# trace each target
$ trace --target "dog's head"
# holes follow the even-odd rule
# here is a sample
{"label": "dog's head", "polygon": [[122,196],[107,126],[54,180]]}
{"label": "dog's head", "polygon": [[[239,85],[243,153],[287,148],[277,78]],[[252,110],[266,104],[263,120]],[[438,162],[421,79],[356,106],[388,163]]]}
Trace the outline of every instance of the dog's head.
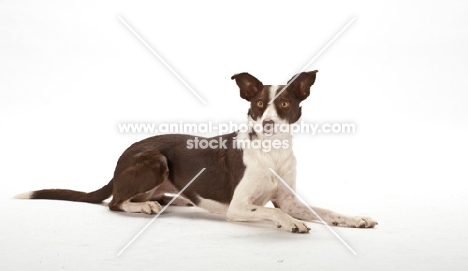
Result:
{"label": "dog's head", "polygon": [[264,85],[255,77],[247,73],[242,73],[236,74],[230,78],[235,80],[240,89],[240,96],[251,103],[248,113],[249,121],[252,121],[255,125],[263,127],[261,134],[265,136],[273,136],[281,132],[280,125],[288,125],[296,123],[301,118],[301,108],[300,103],[310,95],[310,88],[315,82],[317,70],[307,72],[303,72],[296,75],[291,78],[286,85],[280,85],[276,86],[268,85]]}

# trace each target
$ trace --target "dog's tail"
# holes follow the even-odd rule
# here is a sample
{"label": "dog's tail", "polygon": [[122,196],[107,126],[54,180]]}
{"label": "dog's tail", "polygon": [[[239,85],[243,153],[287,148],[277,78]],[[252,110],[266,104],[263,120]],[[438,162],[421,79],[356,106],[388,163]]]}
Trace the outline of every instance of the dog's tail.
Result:
{"label": "dog's tail", "polygon": [[61,200],[82,202],[93,203],[99,203],[108,198],[112,195],[113,185],[113,179],[108,184],[97,190],[89,193],[71,190],[65,189],[48,189],[33,191],[17,195],[13,198],[20,199],[40,199]]}

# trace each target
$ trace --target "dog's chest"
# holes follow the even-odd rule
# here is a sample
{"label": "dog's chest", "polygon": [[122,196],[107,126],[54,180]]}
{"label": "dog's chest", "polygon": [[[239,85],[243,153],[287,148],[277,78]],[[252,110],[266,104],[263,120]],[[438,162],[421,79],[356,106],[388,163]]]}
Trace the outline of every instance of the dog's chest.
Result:
{"label": "dog's chest", "polygon": [[296,161],[291,149],[277,150],[270,152],[264,152],[260,150],[244,149],[243,159],[246,166],[244,176],[236,190],[237,197],[242,198],[249,202],[262,206],[266,204],[269,201],[277,198],[280,186],[282,181],[286,182],[289,186],[294,187],[295,177],[295,169]]}
{"label": "dog's chest", "polygon": [[247,169],[255,170],[256,174],[267,176],[267,179],[271,179],[272,182],[276,184],[277,179],[273,173],[272,170],[281,177],[289,184],[292,185],[289,180],[295,177],[296,159],[293,153],[291,148],[286,149],[277,149],[270,152],[265,152],[261,150],[257,150],[247,149],[244,150],[243,159]]}

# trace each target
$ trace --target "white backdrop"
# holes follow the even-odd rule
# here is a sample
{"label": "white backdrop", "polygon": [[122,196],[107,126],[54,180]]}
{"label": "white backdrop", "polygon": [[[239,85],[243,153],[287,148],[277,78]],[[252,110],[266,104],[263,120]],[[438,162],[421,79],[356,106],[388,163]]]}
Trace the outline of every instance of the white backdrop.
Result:
{"label": "white backdrop", "polygon": [[[283,84],[301,69],[354,16],[356,21],[306,70],[319,70],[310,98],[303,102],[303,120],[313,122],[353,122],[358,130],[354,135],[302,135],[296,138],[295,147],[298,162],[298,192],[310,203],[357,213],[369,213],[382,223],[397,219],[406,211],[411,225],[423,225],[437,220],[432,211],[436,210],[445,215],[455,212],[459,223],[468,221],[462,211],[468,204],[465,196],[468,191],[467,155],[468,115],[467,51],[468,45],[468,3],[460,1],[429,2],[425,1],[303,1],[251,3],[246,1],[224,4],[212,1],[173,1],[162,4],[151,1],[126,2],[114,1],[53,1],[34,2],[3,1],[0,5],[0,131],[1,196],[6,199],[20,192],[43,188],[68,188],[89,191],[99,188],[110,180],[118,157],[125,147],[152,134],[120,134],[116,126],[121,122],[240,121],[245,119],[248,105],[239,95],[237,85],[229,79],[233,74],[246,71],[268,84]],[[208,104],[203,105],[119,20],[121,15]],[[408,206],[418,207],[408,212]]]}

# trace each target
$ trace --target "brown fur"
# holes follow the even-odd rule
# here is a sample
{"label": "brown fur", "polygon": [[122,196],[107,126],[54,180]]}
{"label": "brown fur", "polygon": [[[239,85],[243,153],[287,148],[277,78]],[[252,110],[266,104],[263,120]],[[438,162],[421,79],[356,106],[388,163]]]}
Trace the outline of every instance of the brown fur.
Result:
{"label": "brown fur", "polygon": [[[120,207],[123,202],[134,199],[141,201],[146,198],[145,193],[150,192],[168,179],[176,189],[181,190],[204,166],[206,170],[199,176],[195,182],[184,191],[183,196],[196,204],[199,196],[223,203],[229,203],[232,198],[235,188],[242,177],[245,169],[242,159],[242,150],[230,148],[224,149],[187,149],[187,140],[196,138],[196,136],[176,134],[174,135],[161,135],[148,138],[134,144],[127,149],[118,160],[113,179],[104,187],[96,191],[88,193],[78,191],[59,189],[50,189],[35,191],[31,197],[33,199],[46,199],[63,200],[98,203],[112,196],[113,198],[109,205],[110,210],[121,211]],[[232,133],[220,137],[227,141],[226,146],[233,146],[232,141],[236,134]],[[163,204],[167,202],[168,198],[163,195],[157,199]]]}

